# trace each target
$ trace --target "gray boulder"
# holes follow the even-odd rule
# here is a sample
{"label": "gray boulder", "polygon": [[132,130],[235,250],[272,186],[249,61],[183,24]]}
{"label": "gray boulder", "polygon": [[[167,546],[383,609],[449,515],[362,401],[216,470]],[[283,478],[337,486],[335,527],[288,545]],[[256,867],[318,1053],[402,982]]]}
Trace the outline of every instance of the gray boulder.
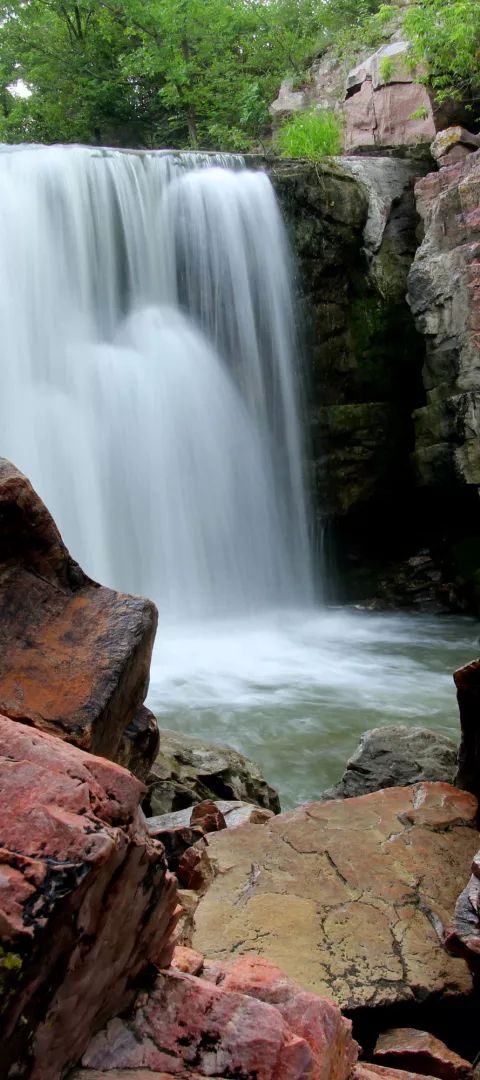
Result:
{"label": "gray boulder", "polygon": [[213,745],[193,737],[162,728],[160,732],[160,748],[148,779],[149,796],[147,809],[152,816],[169,814],[205,800],[230,800],[251,803],[277,813],[281,810],[277,792],[270,787],[261,773],[259,766],[231,748]]}
{"label": "gray boulder", "polygon": [[366,794],[383,788],[408,786],[425,781],[454,783],[458,752],[456,743],[444,735],[419,727],[411,727],[404,725],[391,725],[369,730],[363,734],[358,747],[347,763],[346,770],[337,784],[323,793],[321,799],[326,800],[352,797]]}

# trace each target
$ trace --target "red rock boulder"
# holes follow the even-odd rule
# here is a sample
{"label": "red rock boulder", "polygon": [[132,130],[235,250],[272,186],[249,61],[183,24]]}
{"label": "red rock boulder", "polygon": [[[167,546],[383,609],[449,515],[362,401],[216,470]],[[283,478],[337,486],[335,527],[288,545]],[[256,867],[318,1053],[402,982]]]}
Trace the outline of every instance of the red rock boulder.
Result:
{"label": "red rock boulder", "polygon": [[0,600],[2,615],[0,631],[0,713],[51,733],[93,753],[130,764],[145,775],[154,759],[159,740],[152,715],[140,710],[148,687],[150,662],[157,621],[156,607],[148,600],[114,592],[91,581],[69,555],[53,519],[27,479],[6,460],[0,458]]}
{"label": "red rock boulder", "polygon": [[177,915],[176,881],[167,871],[162,846],[149,836],[139,802],[144,793],[143,785],[123,768],[5,717],[0,717],[0,839],[0,982],[3,991],[0,1006],[1,1077],[58,1080],[67,1065],[76,1063],[95,1031],[133,1002],[139,978],[153,966],[169,965],[173,949],[173,931]]}
{"label": "red rock boulder", "polygon": [[441,1080],[467,1080],[472,1074],[472,1065],[452,1051],[441,1041],[428,1032],[410,1028],[394,1028],[382,1033],[377,1040],[374,1053],[375,1059],[379,1064],[407,1070],[413,1070],[419,1074],[437,1077]]}
{"label": "red rock boulder", "polygon": [[[244,964],[226,965],[211,978],[200,978],[175,970],[161,974],[152,993],[139,997],[133,1018],[113,1020],[92,1042],[83,1059],[83,1065],[109,1074],[109,1070],[144,1069],[180,1076],[191,1068],[202,1076],[234,1076],[241,1080],[320,1080],[347,1080],[358,1054],[358,1047],[351,1035],[351,1025],[332,1002],[304,992],[273,965],[251,960]],[[204,970],[212,976],[214,972],[206,965]]]}

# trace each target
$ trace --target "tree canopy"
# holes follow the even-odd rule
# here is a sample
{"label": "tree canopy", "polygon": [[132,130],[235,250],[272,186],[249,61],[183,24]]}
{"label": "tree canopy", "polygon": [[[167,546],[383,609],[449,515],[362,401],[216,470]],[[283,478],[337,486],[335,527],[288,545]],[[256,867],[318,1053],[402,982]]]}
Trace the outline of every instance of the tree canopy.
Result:
{"label": "tree canopy", "polygon": [[[269,127],[268,107],[286,74],[302,78],[311,59],[330,43],[345,40],[361,42],[378,34],[384,14],[392,10],[376,0],[13,0],[0,3],[0,141],[79,142],[116,145],[220,148],[245,150],[261,143]],[[414,43],[415,56],[427,65],[439,94],[469,95],[480,80],[480,0],[420,0],[405,11],[406,28]]]}
{"label": "tree canopy", "polygon": [[[298,74],[321,46],[327,43],[336,27],[352,20],[358,0],[12,0],[0,4],[0,76],[2,92],[1,139],[8,141],[72,141],[201,147],[243,148],[260,139],[268,124],[268,106],[285,74]],[[10,89],[19,83],[28,87],[29,96],[20,97]],[[360,9],[375,9],[376,0],[361,0]]]}

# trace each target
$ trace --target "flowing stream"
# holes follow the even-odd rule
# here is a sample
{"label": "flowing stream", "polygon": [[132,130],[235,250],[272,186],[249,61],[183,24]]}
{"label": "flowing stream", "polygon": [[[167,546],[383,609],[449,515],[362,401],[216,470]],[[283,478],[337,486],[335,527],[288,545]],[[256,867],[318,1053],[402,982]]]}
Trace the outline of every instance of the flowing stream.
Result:
{"label": "flowing stream", "polygon": [[78,147],[4,147],[0,155],[0,326],[2,345],[2,394],[0,400],[0,451],[28,475],[52,512],[73,555],[93,578],[114,587],[151,596],[160,609],[160,627],[152,672],[150,700],[162,724],[230,744],[259,759],[287,805],[312,798],[338,776],[362,729],[388,720],[419,721],[447,730],[457,728],[451,671],[476,651],[475,626],[467,620],[440,621],[315,609],[303,477],[296,341],[289,251],[272,187],[263,172],[246,170],[240,158],[98,150]]}

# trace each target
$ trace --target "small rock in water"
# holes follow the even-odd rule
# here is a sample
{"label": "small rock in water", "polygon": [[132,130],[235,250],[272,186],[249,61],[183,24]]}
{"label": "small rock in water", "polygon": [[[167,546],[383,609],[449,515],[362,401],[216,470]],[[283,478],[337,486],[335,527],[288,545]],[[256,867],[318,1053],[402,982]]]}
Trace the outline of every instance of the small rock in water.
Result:
{"label": "small rock in water", "polygon": [[389,725],[364,732],[356,750],[347,763],[346,771],[335,786],[322,793],[321,799],[349,798],[390,787],[404,787],[425,781],[454,783],[457,764],[457,747],[453,740],[443,735],[424,728],[404,725]]}

